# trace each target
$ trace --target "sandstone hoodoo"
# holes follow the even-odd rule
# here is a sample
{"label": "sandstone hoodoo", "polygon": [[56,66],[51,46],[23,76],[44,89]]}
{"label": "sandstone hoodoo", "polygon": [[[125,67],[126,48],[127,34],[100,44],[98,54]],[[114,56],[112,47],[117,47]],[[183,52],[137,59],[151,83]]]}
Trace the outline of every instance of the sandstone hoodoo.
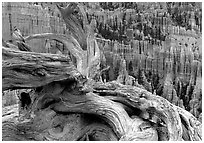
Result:
{"label": "sandstone hoodoo", "polygon": [[202,135],[202,19],[202,4],[195,2],[166,2],[155,3],[149,2],[99,2],[95,3],[79,2],[70,3],[66,2],[37,2],[19,3],[3,2],[2,7],[2,89],[3,106],[2,119],[2,140],[17,141],[42,141],[46,140],[57,141],[184,141],[202,141]]}

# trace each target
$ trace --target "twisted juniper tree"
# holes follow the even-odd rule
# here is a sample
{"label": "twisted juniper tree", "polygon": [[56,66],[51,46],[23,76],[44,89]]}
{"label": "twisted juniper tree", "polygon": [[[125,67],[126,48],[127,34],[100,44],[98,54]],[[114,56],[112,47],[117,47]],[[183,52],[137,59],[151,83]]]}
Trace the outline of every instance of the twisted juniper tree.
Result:
{"label": "twisted juniper tree", "polygon": [[[32,35],[25,38],[26,41],[37,39],[48,39],[60,41],[65,47],[76,59],[76,67],[67,55],[61,55],[46,53],[39,53],[20,51],[13,45],[5,43],[2,47],[3,62],[2,60],[2,90],[14,89],[31,88],[36,89],[32,97],[33,101],[31,111],[34,115],[29,122],[20,122],[16,123],[8,121],[4,121],[2,127],[2,134],[3,140],[82,140],[118,140],[122,141],[153,140],[202,140],[202,124],[189,112],[179,107],[172,104],[167,100],[162,97],[151,93],[144,89],[137,86],[124,85],[115,81],[108,82],[104,83],[99,80],[95,80],[100,72],[100,50],[98,46],[92,29],[92,25],[88,23],[83,5],[74,3],[65,7],[57,6],[66,24],[70,31],[71,35],[67,35],[48,33],[44,33]],[[76,16],[76,8],[83,18],[83,28]],[[95,52],[92,54],[93,48]]]}

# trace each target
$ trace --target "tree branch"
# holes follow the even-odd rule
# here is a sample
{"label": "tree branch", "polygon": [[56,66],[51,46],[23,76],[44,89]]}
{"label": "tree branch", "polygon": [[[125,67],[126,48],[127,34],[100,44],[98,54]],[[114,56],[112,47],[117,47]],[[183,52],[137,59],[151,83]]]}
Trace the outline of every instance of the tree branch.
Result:
{"label": "tree branch", "polygon": [[42,34],[38,34],[30,35],[26,37],[25,36],[25,41],[27,41],[35,39],[44,39],[57,40],[63,43],[64,45],[67,49],[68,50],[71,52],[72,52],[73,55],[79,57],[77,56],[81,56],[83,53],[84,52],[79,44],[76,39],[69,35],[60,34],[48,33],[40,33]]}
{"label": "tree branch", "polygon": [[86,39],[86,33],[82,27],[81,23],[79,21],[75,15],[73,15],[73,13],[75,10],[77,6],[77,3],[72,3],[68,5],[65,8],[58,5],[57,6],[60,12],[62,17],[64,20],[66,24],[67,29],[69,30],[74,37],[79,43],[81,45],[82,49],[86,50],[87,46]]}
{"label": "tree branch", "polygon": [[21,88],[29,88],[42,86],[54,81],[58,81],[65,80],[71,78],[76,77],[81,75],[77,70],[70,59],[68,57],[54,54],[47,54],[28,52],[18,51],[7,48],[2,47],[2,54],[3,58],[2,65],[2,82],[3,82],[2,86],[3,90]]}
{"label": "tree branch", "polygon": [[83,75],[87,75],[85,74],[84,73],[87,66],[86,61],[85,63],[86,56],[86,52],[82,50],[81,46],[79,44],[76,40],[76,39],[69,35],[67,36],[68,35],[58,34],[48,33],[44,33],[42,34],[37,34],[31,35],[25,38],[25,40],[30,41],[28,40],[37,39],[43,39],[41,38],[55,40],[62,42],[66,48],[66,49],[70,51],[73,56],[77,59],[77,67],[78,71],[82,73]]}

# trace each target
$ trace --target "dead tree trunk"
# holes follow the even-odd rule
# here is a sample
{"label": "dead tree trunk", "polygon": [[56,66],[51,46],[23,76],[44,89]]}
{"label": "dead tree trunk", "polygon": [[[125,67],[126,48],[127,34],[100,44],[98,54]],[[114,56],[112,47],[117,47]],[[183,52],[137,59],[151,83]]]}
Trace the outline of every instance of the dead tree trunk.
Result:
{"label": "dead tree trunk", "polygon": [[[94,129],[99,127],[103,129],[102,132],[108,134],[110,140],[141,140],[141,138],[144,140],[184,140],[188,137],[181,137],[185,134],[192,140],[201,140],[201,125],[193,115],[181,108],[174,106],[164,98],[154,95],[147,91],[136,87],[123,85],[116,82],[88,84],[89,82],[84,83],[82,76],[71,63],[68,59],[63,56],[58,55],[34,53],[11,50],[7,48],[3,48],[3,62],[2,66],[3,70],[2,74],[3,82],[3,90],[8,89],[42,87],[41,91],[35,93],[35,99],[33,105],[33,112],[35,112],[35,117],[29,125],[17,125],[18,130],[25,127],[23,126],[28,126],[29,130],[38,132],[38,135],[32,133],[32,138],[35,140],[40,140],[43,138],[57,140],[79,140],[82,138],[90,138],[106,140],[104,136],[101,135],[102,138],[97,138],[97,134],[102,134],[100,130],[96,132]],[[82,133],[75,132],[75,134],[70,135],[70,122],[65,120],[65,118],[73,118],[72,113],[83,113],[78,120],[83,120],[84,125],[79,127],[87,130]],[[90,122],[86,119],[90,116],[94,116],[96,120]],[[5,126],[3,124],[3,129],[8,127],[6,123]],[[58,121],[58,117],[63,120]],[[3,131],[3,135],[8,133]],[[87,132],[91,134],[83,135]],[[39,134],[42,138],[37,138]]]}
{"label": "dead tree trunk", "polygon": [[[115,81],[105,83],[97,82],[93,80],[98,71],[99,61],[99,49],[93,35],[90,33],[87,39],[87,50],[85,51],[79,43],[75,40],[78,35],[74,38],[70,36],[58,35],[49,33],[45,34],[32,35],[24,39],[29,40],[36,38],[42,38],[58,40],[62,42],[66,47],[77,59],[77,67],[75,67],[67,56],[52,54],[45,54],[19,51],[3,47],[2,48],[3,59],[2,64],[2,86],[3,90],[25,88],[38,88],[33,95],[32,112],[35,116],[28,122],[20,123],[16,123],[8,121],[4,121],[2,127],[2,134],[3,140],[104,140],[137,141],[142,140],[146,141],[169,140],[202,140],[202,132],[201,134],[202,125],[192,114],[179,107],[175,106],[165,99],[159,96],[153,94],[145,90],[135,86],[123,85]],[[89,52],[95,46],[96,52],[93,57]],[[62,13],[63,17],[68,13],[68,9],[62,9],[67,12]]]}

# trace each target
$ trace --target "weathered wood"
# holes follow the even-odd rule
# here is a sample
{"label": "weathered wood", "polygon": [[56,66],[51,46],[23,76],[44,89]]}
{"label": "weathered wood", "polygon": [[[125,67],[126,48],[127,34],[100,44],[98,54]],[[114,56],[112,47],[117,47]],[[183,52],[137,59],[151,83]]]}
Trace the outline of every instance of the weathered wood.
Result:
{"label": "weathered wood", "polygon": [[87,67],[87,64],[85,59],[86,57],[86,52],[81,49],[81,47],[77,41],[72,36],[60,34],[46,33],[40,33],[42,34],[37,34],[31,35],[26,37],[25,40],[27,41],[35,39],[46,39],[55,40],[59,41],[63,43],[67,51],[68,49],[72,55],[76,58],[77,62],[77,67],[78,71],[82,73],[82,74],[84,73],[84,69],[88,68]]}
{"label": "weathered wood", "polygon": [[[134,139],[128,134],[133,134],[134,130],[135,129],[131,129],[131,133],[128,133],[129,130],[134,123],[123,108],[118,104],[112,101],[119,101],[134,108],[138,108],[142,111],[147,112],[147,117],[141,116],[142,118],[151,120],[153,120],[149,118],[152,117],[153,113],[167,125],[168,133],[167,132],[168,137],[167,138],[171,140],[181,140],[182,132],[181,123],[178,112],[170,103],[161,97],[153,95],[144,90],[134,87],[130,86],[126,86],[114,82],[103,84],[93,84],[93,91],[98,94],[103,96],[107,94],[109,99],[105,98],[92,93],[88,93],[85,95],[82,94],[77,96],[68,92],[64,93],[60,93],[54,94],[57,88],[47,88],[46,94],[42,99],[49,99],[55,97],[61,99],[62,103],[61,102],[57,104],[53,107],[55,111],[59,112],[78,112],[95,114],[106,117],[108,123],[112,126],[116,133],[118,137],[122,140]],[[45,85],[53,81],[68,80],[67,74],[65,77],[56,79],[56,77],[50,77],[51,81],[50,80],[42,82],[42,74],[37,73],[32,73],[33,69],[37,69],[41,68],[46,63],[46,69],[52,68],[52,74],[56,72],[53,72],[57,66],[59,69],[59,63],[56,64],[57,60],[68,66],[71,66],[66,70],[62,71],[66,73],[69,72],[77,74],[77,71],[70,62],[69,64],[69,60],[63,56],[54,55],[57,57],[53,57],[53,55],[39,54],[35,53],[23,52],[11,50],[3,47],[3,70],[8,71],[8,69],[12,71],[11,73],[19,72],[23,75],[24,79],[18,80],[21,79],[16,77],[9,81],[10,85],[4,84],[3,85],[3,89],[12,88],[35,87]],[[9,75],[8,72],[3,72],[3,83],[9,79],[7,78],[14,74]],[[194,137],[193,134],[189,134],[194,141],[200,139],[200,133],[198,133],[198,137]],[[184,112],[179,110],[185,120]],[[50,64],[50,60],[54,62],[54,64]],[[16,67],[20,68],[16,72]],[[25,64],[25,61],[30,63]],[[30,83],[28,85],[28,78]],[[15,84],[20,82],[22,84]],[[39,73],[45,73],[44,71]],[[53,94],[49,94],[50,91]],[[77,103],[81,103],[78,106]],[[157,123],[159,121],[153,121]],[[56,66],[54,69],[53,65]],[[131,123],[130,125],[126,123]],[[51,67],[47,66],[51,65]],[[24,75],[29,74],[26,76]],[[35,80],[40,79],[37,81]]]}
{"label": "weathered wood", "polygon": [[[96,41],[95,35],[94,34],[92,22],[89,24],[87,19],[86,12],[82,4],[78,3],[72,3],[68,5],[66,6],[68,7],[60,7],[58,4],[57,6],[61,14],[61,15],[65,22],[67,26],[67,28],[73,36],[79,43],[81,47],[86,53],[87,54],[83,53],[81,57],[83,62],[84,63],[80,62],[77,66],[80,72],[88,78],[92,78],[91,79],[95,77],[99,71],[100,67],[99,68],[100,62],[100,50]],[[80,13],[81,13],[83,21],[83,28],[82,25],[80,24],[80,20],[72,13],[74,12],[76,8],[78,8]]]}
{"label": "weathered wood", "polygon": [[[61,115],[56,114],[52,111],[46,110],[40,114],[38,114],[42,116],[38,116],[34,121],[31,121],[23,123],[19,123],[17,124],[13,122],[9,121],[3,122],[2,131],[3,134],[2,139],[5,141],[12,141],[10,140],[17,141],[24,141],[33,140],[38,141],[47,140],[58,141],[56,140],[64,141],[62,140],[71,141],[75,141],[79,140],[80,141],[92,140],[105,141],[103,140],[112,141],[117,141],[118,139],[110,127],[101,123],[90,120],[96,117],[89,118],[90,115],[77,114]],[[44,128],[41,127],[43,126]]]}
{"label": "weathered wood", "polygon": [[[111,99],[115,101],[119,101],[133,107],[133,108],[137,108],[144,112],[147,112],[148,115],[141,118],[149,119],[147,120],[152,120],[153,116],[157,116],[158,118],[153,122],[157,123],[164,122],[167,127],[168,131],[168,136],[169,140],[181,140],[182,134],[181,122],[179,116],[178,112],[173,108],[172,109],[172,104],[165,99],[159,96],[154,95],[149,92],[146,91],[146,90],[135,87],[129,86],[125,86],[121,84],[113,82],[109,83],[109,85],[104,85],[104,87],[100,87],[96,86],[96,91],[93,92],[99,93],[102,95],[108,95],[110,99],[110,97],[112,95]],[[110,88],[110,90],[107,89]]]}
{"label": "weathered wood", "polygon": [[[49,136],[55,136],[55,140],[60,140],[61,137],[65,138],[66,131],[68,135],[67,139],[71,139],[72,135],[67,132],[65,123],[62,125],[63,131],[59,136],[55,135],[53,131],[51,134],[50,130],[54,130],[55,126],[53,124],[54,116],[59,113],[64,113],[64,115],[71,113],[80,113],[97,115],[97,117],[102,118],[107,123],[117,136],[117,139],[126,140],[139,140],[142,136],[143,140],[157,140],[158,136],[156,130],[157,129],[152,128],[148,122],[143,120],[136,116],[132,120],[129,116],[121,104],[115,102],[105,97],[100,96],[92,92],[86,93],[75,90],[77,89],[69,88],[72,86],[66,82],[66,86],[63,86],[63,83],[60,87],[59,83],[52,83],[45,86],[43,90],[36,96],[33,106],[34,111],[36,115],[32,124],[33,129],[31,130],[35,130],[38,132],[44,132],[42,136],[45,136],[45,138],[49,138]],[[45,134],[45,132],[49,132],[51,135]],[[103,129],[103,125],[97,125],[102,127]],[[56,92],[56,86],[58,90]],[[68,121],[66,124],[70,124]]]}
{"label": "weathered wood", "polygon": [[[146,119],[147,119],[156,123],[162,124],[164,123],[168,130],[167,135],[168,133],[167,139],[170,140],[180,140],[182,139],[183,131],[181,124],[185,124],[181,121],[181,117],[187,121],[186,125],[187,124],[189,132],[187,134],[190,136],[191,140],[200,140],[202,139],[202,135],[201,131],[202,125],[192,114],[179,107],[175,106],[165,99],[159,96],[152,94],[149,92],[143,89],[135,87],[123,85],[115,82],[109,82],[111,83],[103,84],[95,84],[94,88],[94,92],[97,93],[102,96],[108,96],[108,98],[114,101],[118,101],[126,105],[131,106],[134,108],[140,109],[143,112],[140,117]],[[194,126],[194,130],[192,130],[192,126]],[[190,126],[189,122],[190,120],[191,124]]]}
{"label": "weathered wood", "polygon": [[[57,135],[52,131],[56,130],[53,124],[54,118],[46,116],[53,116],[60,113],[68,114],[71,113],[77,113],[92,114],[96,115],[100,118],[104,119],[114,131],[118,139],[123,140],[141,140],[141,138],[144,140],[182,140],[183,130],[181,124],[185,124],[190,129],[187,133],[191,140],[201,140],[201,124],[188,112],[183,109],[173,105],[165,99],[161,97],[152,94],[143,89],[140,88],[122,85],[116,82],[105,83],[107,84],[96,83],[93,89],[95,93],[90,92],[86,93],[78,91],[74,88],[70,88],[70,85],[62,86],[56,86],[60,83],[52,83],[45,86],[43,91],[39,93],[37,100],[35,100],[35,110],[38,110],[37,116],[34,118],[34,122],[32,124],[33,130],[37,130],[37,132],[45,132],[41,136],[48,139],[59,140],[65,137],[65,133],[71,135],[65,139],[73,140],[72,135],[67,132],[65,124],[62,124],[63,132]],[[130,117],[122,104],[127,105],[133,110],[140,111],[139,116],[136,112]],[[151,122],[155,125],[153,126],[148,122]],[[180,117],[180,116],[182,116],[182,121]],[[75,134],[74,136],[80,136]]]}
{"label": "weathered wood", "polygon": [[[78,6],[78,4],[76,3],[71,3],[65,7],[62,7],[58,5],[57,6],[65,23],[66,23],[66,26],[68,30],[74,37],[79,43],[82,48],[82,49],[86,50],[87,49],[87,45],[86,38],[87,37],[86,32],[83,28],[79,20],[78,21],[79,17],[78,17],[73,14],[76,10]],[[85,28],[85,25],[84,26]]]}
{"label": "weathered wood", "polygon": [[81,76],[81,75],[77,70],[68,57],[60,55],[50,54],[35,53],[18,51],[7,48],[2,47],[2,54],[3,58],[2,65],[2,87],[3,91],[9,89],[26,88],[30,88],[42,86],[54,81],[59,81]]}
{"label": "weathered wood", "polygon": [[72,36],[68,36],[61,34],[46,33],[42,33],[40,34],[36,34],[28,36],[24,39],[27,41],[35,39],[45,39],[56,40],[62,42],[67,50],[76,58],[77,62],[77,69],[80,73],[88,78],[93,78],[98,74],[100,67],[99,68],[100,62],[100,50],[97,43],[95,38],[92,36],[88,36],[87,39],[87,46],[88,46],[86,51],[82,49],[77,41]]}
{"label": "weathered wood", "polygon": [[[185,110],[184,109],[177,106],[174,106],[174,108],[176,108],[178,112],[181,119],[182,123],[185,127],[186,129],[185,131],[186,133],[189,137],[188,141],[189,140],[202,140],[202,124],[189,112]],[[184,131],[184,126],[183,128],[183,133]]]}
{"label": "weathered wood", "polygon": [[[99,72],[100,57],[100,53],[92,27],[92,21],[89,26],[86,16],[84,7],[75,3],[63,8],[58,6],[64,20],[73,37],[60,34],[46,33],[31,35],[25,38],[25,40],[40,39],[49,39],[62,42],[65,46],[77,59],[77,67],[75,67],[70,59],[66,56],[53,54],[45,54],[19,51],[12,49],[2,47],[3,62],[2,63],[2,70],[3,90],[23,88],[32,88],[41,87],[41,90],[36,90],[32,96],[33,101],[31,109],[35,116],[27,123],[22,123],[4,122],[2,131],[3,133],[3,140],[105,140],[136,141],[143,140],[147,141],[164,140],[178,141],[183,140],[202,140],[201,131],[202,125],[193,115],[183,109],[172,104],[162,97],[153,94],[144,89],[134,86],[123,85],[115,81],[106,83],[97,82],[93,80]],[[84,18],[83,27],[73,13],[78,6]],[[125,70],[122,74],[128,76]],[[9,47],[7,43],[3,43],[5,46]],[[82,76],[83,74],[87,79]]]}
{"label": "weathered wood", "polygon": [[[63,113],[63,114],[74,113],[93,114],[105,121],[113,130],[119,140],[141,140],[142,137],[145,140],[182,140],[183,132],[189,136],[191,140],[201,140],[201,124],[189,113],[180,108],[178,109],[165,99],[159,96],[154,95],[143,89],[136,87],[124,85],[116,82],[103,83],[99,82],[88,82],[80,89],[76,86],[77,78],[77,77],[81,75],[76,69],[67,57],[53,54],[43,54],[11,50],[11,49],[3,47],[2,52],[3,50],[3,89],[16,88],[27,88],[43,86],[43,90],[36,94],[33,106],[33,111],[35,111],[36,115],[34,122],[30,123],[33,131],[44,132],[39,140],[46,138],[49,140],[61,140],[66,134],[62,133],[53,138],[54,133],[50,134],[50,130],[55,130],[52,123],[53,118],[51,117],[42,116],[41,123],[39,121],[39,113],[50,116],[50,111],[54,114]],[[182,124],[190,128],[195,128],[195,130],[190,129],[189,132],[183,130]],[[63,131],[69,136],[68,130],[64,124],[62,124]],[[131,118],[125,107],[126,105],[132,112]],[[133,111],[138,111],[141,113],[136,113]],[[192,123],[197,127],[192,127]],[[69,140],[72,140],[71,134]],[[49,109],[49,112],[44,112]]]}
{"label": "weathered wood", "polygon": [[19,50],[17,46],[8,42],[7,42],[2,39],[2,46],[6,48],[10,48],[15,50]]}

